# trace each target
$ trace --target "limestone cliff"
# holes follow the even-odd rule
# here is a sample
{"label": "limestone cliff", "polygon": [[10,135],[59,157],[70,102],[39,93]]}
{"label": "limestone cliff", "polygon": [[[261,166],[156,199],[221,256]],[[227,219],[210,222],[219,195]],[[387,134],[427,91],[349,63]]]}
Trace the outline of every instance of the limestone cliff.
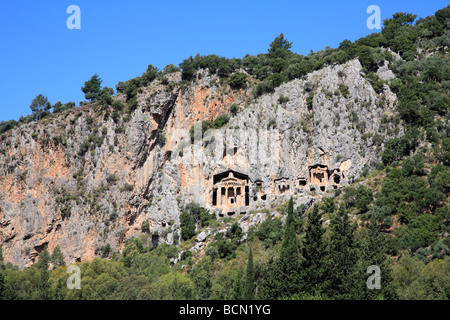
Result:
{"label": "limestone cliff", "polygon": [[[396,97],[386,85],[381,92],[376,92],[363,74],[358,60],[352,60],[345,64],[327,67],[282,85],[271,94],[252,100],[251,83],[246,89],[234,90],[206,70],[200,70],[195,81],[188,86],[181,85],[180,73],[173,73],[165,85],[158,79],[138,92],[138,108],[128,116],[117,119],[110,117],[110,110],[96,106],[74,108],[62,114],[10,130],[0,140],[0,243],[6,260],[22,267],[32,264],[46,245],[51,252],[56,245],[60,246],[68,263],[93,258],[107,243],[114,250],[121,250],[126,238],[142,233],[142,224],[147,222],[155,244],[165,241],[171,244],[179,231],[180,209],[189,202],[196,202],[221,216],[247,214],[293,195],[298,201],[312,195],[316,197],[346,185],[359,175],[363,168],[378,161],[384,138],[401,135],[401,124],[386,120],[393,116]],[[226,113],[234,102],[241,110],[223,127],[205,132],[195,124],[202,120],[213,120],[220,114]],[[379,69],[379,76],[386,80],[393,76],[385,66]]]}

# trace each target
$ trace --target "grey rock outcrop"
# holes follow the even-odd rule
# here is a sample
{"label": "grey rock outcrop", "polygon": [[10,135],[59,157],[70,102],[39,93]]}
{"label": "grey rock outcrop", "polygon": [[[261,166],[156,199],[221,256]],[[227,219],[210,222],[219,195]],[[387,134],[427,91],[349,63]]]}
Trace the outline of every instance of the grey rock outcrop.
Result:
{"label": "grey rock outcrop", "polygon": [[[250,226],[260,224],[266,216],[261,210],[294,195],[297,204],[311,205],[313,199],[328,191],[345,186],[357,178],[364,167],[379,161],[384,139],[400,135],[403,131],[401,125],[387,119],[393,116],[396,97],[387,86],[378,94],[364,76],[358,59],[341,65],[329,66],[282,85],[273,92],[255,100],[251,100],[251,88],[235,90],[221,84],[218,78],[205,70],[199,71],[202,76],[185,89],[180,86],[180,73],[171,74],[168,86],[157,80],[137,94],[138,107],[132,114],[115,122],[97,107],[88,106],[73,109],[43,122],[24,125],[9,131],[0,145],[0,240],[6,260],[23,267],[34,263],[38,254],[46,247],[51,251],[59,244],[68,263],[86,259],[93,259],[101,248],[108,244],[117,252],[123,249],[125,239],[148,232],[154,244],[165,242],[172,243],[179,237],[181,209],[190,202],[196,202],[219,215],[242,214],[239,224],[245,233]],[[222,128],[208,132],[205,137],[192,143],[189,131],[197,121],[214,119],[227,111],[233,102],[242,110]],[[230,177],[235,182],[224,194],[215,186]],[[377,72],[381,79],[388,80],[393,76],[386,65]],[[209,233],[204,231],[197,238],[196,250],[201,250]]]}

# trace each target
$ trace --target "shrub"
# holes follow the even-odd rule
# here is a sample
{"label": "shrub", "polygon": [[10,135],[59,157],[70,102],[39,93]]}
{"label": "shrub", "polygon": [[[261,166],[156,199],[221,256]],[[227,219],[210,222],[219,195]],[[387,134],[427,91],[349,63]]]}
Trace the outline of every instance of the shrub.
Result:
{"label": "shrub", "polygon": [[268,129],[272,128],[276,128],[276,120],[275,118],[271,118],[268,123],[267,128]]}
{"label": "shrub", "polygon": [[343,96],[344,98],[348,98],[349,94],[350,94],[348,86],[344,84],[340,83],[338,86],[340,92]]}
{"label": "shrub", "polygon": [[164,74],[168,74],[182,71],[180,69],[180,68],[172,64],[168,64],[168,65],[164,67],[163,72]]}
{"label": "shrub", "polygon": [[355,203],[356,207],[361,211],[359,212],[366,212],[368,208],[368,206],[371,202],[373,198],[372,190],[367,188],[362,185],[360,185],[356,190],[356,199]]}
{"label": "shrub", "polygon": [[209,248],[205,250],[205,254],[208,256],[210,256],[212,260],[213,260],[219,257],[219,255],[218,250],[213,246],[209,246],[211,247],[207,247]]}
{"label": "shrub", "polygon": [[233,103],[229,108],[229,110],[232,114],[234,116],[239,112],[239,108],[236,103]]}
{"label": "shrub", "polygon": [[214,129],[218,129],[222,127],[228,123],[230,119],[230,116],[227,114],[221,114],[215,119],[213,123],[213,127]]}
{"label": "shrub", "polygon": [[222,259],[230,257],[233,253],[233,247],[232,243],[226,240],[222,240],[217,243],[217,249],[219,257],[220,258]]}
{"label": "shrub", "polygon": [[111,248],[110,244],[106,244],[102,249],[102,257],[105,258],[108,256],[111,250]]}
{"label": "shrub", "polygon": [[149,233],[150,231],[150,226],[149,221],[144,221],[143,223],[142,221],[141,230],[144,233]]}
{"label": "shrub", "polygon": [[84,156],[85,154],[89,149],[90,145],[89,141],[85,141],[80,145],[80,149],[78,154],[81,156]]}
{"label": "shrub", "polygon": [[389,140],[386,144],[385,149],[382,154],[382,161],[384,165],[390,164],[394,161],[398,161],[403,157],[409,155],[410,150],[411,146],[408,139],[405,137],[399,137],[401,138],[396,138]]}
{"label": "shrub", "polygon": [[289,97],[285,97],[284,95],[280,95],[279,100],[278,98],[278,103],[281,104],[287,103],[289,101]]}
{"label": "shrub", "polygon": [[133,186],[127,183],[126,182],[125,186],[120,189],[122,191],[126,191],[131,192],[133,190]]}
{"label": "shrub", "polygon": [[152,82],[153,80],[157,78],[160,73],[159,69],[156,67],[150,64],[148,66],[146,71],[141,77],[139,86],[146,86]]}
{"label": "shrub", "polygon": [[368,79],[372,86],[374,90],[378,93],[380,93],[382,90],[383,86],[385,82],[384,81],[380,79],[378,75],[372,71],[366,75],[366,79]]}
{"label": "shrub", "polygon": [[[189,134],[191,138],[191,141],[193,144],[194,140],[201,140],[203,137],[206,131],[212,128],[213,125],[211,121],[207,120],[203,120],[201,123],[197,123],[192,126],[189,131]],[[194,136],[197,134],[196,129],[197,126],[201,126],[201,135],[200,137]]]}
{"label": "shrub", "polygon": [[282,232],[282,223],[280,219],[276,218],[269,217],[263,221],[258,229],[255,233],[259,240],[264,242],[267,247],[276,243],[281,240]]}
{"label": "shrub", "polygon": [[64,111],[72,108],[75,107],[75,103],[73,102],[68,102],[64,104],[58,101],[59,102],[55,103],[52,107],[54,115],[55,114],[60,113]]}
{"label": "shrub", "polygon": [[189,212],[184,212],[180,215],[181,231],[181,236],[182,240],[187,240],[191,238],[195,235],[195,223],[193,219],[192,220]]}
{"label": "shrub", "polygon": [[242,235],[242,229],[238,223],[236,222],[234,222],[231,227],[231,228],[227,230],[226,235],[229,239],[240,239]]}
{"label": "shrub", "polygon": [[115,184],[119,179],[116,175],[112,174],[110,174],[106,179],[107,183],[110,184]]}
{"label": "shrub", "polygon": [[244,73],[239,73],[239,72],[231,75],[230,80],[230,86],[235,89],[244,88],[245,88],[246,84],[247,75]]}
{"label": "shrub", "polygon": [[3,133],[9,130],[14,128],[17,124],[17,122],[13,120],[9,120],[11,121],[1,121],[0,124],[0,133]]}
{"label": "shrub", "polygon": [[70,217],[71,213],[71,211],[69,207],[65,206],[61,209],[61,215],[63,220]]}
{"label": "shrub", "polygon": [[187,251],[183,252],[181,256],[181,260],[185,260],[191,257],[193,256],[191,255],[193,255],[191,251]]}

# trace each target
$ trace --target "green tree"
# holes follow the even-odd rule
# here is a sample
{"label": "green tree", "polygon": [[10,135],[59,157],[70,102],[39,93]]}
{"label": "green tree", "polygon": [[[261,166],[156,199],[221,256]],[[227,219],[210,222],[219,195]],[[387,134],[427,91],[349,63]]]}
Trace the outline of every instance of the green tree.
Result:
{"label": "green tree", "polygon": [[37,299],[42,300],[46,300],[49,295],[49,285],[48,281],[50,276],[49,267],[50,259],[50,255],[47,249],[45,247],[38,257],[38,262],[35,263],[34,267],[39,271],[36,275],[37,280],[36,283],[36,293],[35,295]]}
{"label": "green tree", "polygon": [[387,40],[391,40],[395,37],[397,32],[399,28],[403,26],[412,24],[417,16],[410,13],[400,12],[393,14],[392,18],[387,19],[383,20],[383,22],[384,26],[382,30],[382,34]]}
{"label": "green tree", "polygon": [[398,262],[393,268],[394,283],[395,289],[399,299],[404,300],[422,300],[427,298],[425,294],[427,285],[423,280],[423,269],[426,267],[423,261],[416,260],[412,258],[409,254],[406,254],[400,258]]}
{"label": "green tree", "polygon": [[5,295],[6,287],[6,283],[4,275],[4,272],[2,268],[0,268],[0,300],[5,300],[6,298],[6,293]]}
{"label": "green tree", "polygon": [[293,44],[285,39],[283,34],[281,33],[282,34],[278,35],[270,45],[270,47],[268,51],[269,57],[271,59],[284,58],[288,55],[292,53],[291,49],[292,45]]}
{"label": "green tree", "polygon": [[190,278],[195,285],[198,298],[202,300],[210,299],[212,284],[212,273],[211,271],[212,261],[210,257],[206,257],[201,260],[195,265],[193,267],[190,272]]}
{"label": "green tree", "polygon": [[368,207],[371,202],[373,198],[373,195],[372,190],[362,185],[360,185],[356,190],[356,199],[355,203],[356,207],[360,210],[360,213],[366,212],[368,209]]}
{"label": "green tree", "polygon": [[172,64],[169,64],[164,67],[163,72],[164,74],[168,74],[178,72],[182,71],[180,69],[180,68]]}
{"label": "green tree", "polygon": [[233,292],[232,292],[234,301],[235,300],[242,300],[244,292],[243,293],[242,276],[242,270],[240,269],[239,268],[235,276],[233,284]]}
{"label": "green tree", "polygon": [[347,212],[341,204],[336,214],[330,219],[330,234],[329,257],[327,265],[329,272],[326,292],[332,297],[336,299],[352,299],[355,289],[355,276],[357,257],[357,252],[354,237],[354,233],[356,228],[355,224],[350,221]]}
{"label": "green tree", "polygon": [[33,119],[36,120],[40,120],[47,111],[51,109],[51,105],[48,101],[47,97],[46,97],[41,94],[39,94],[32,102],[30,106],[30,108],[33,114]]}
{"label": "green tree", "polygon": [[283,240],[280,252],[280,256],[277,262],[277,268],[280,287],[279,291],[281,297],[289,297],[298,292],[300,285],[300,264],[299,247],[294,227],[293,206],[293,198],[291,197],[288,204],[285,231]]}
{"label": "green tree", "polygon": [[197,298],[195,292],[195,286],[192,280],[186,275],[179,272],[170,272],[160,277],[159,277],[157,281],[151,285],[153,298],[151,299],[172,300],[192,300]]}
{"label": "green tree", "polygon": [[282,244],[281,246],[279,258],[274,261],[269,261],[263,269],[263,274],[260,281],[258,296],[263,299],[270,299],[287,298],[291,297],[299,292],[301,285],[299,252],[299,248],[294,227],[293,198],[291,197],[288,203],[287,210],[287,215],[285,225],[285,230]]}
{"label": "green tree", "polygon": [[[363,299],[377,299],[381,298],[388,299],[393,299],[396,297],[392,281],[393,281],[391,265],[391,262],[387,254],[387,249],[385,240],[387,235],[381,232],[380,226],[376,220],[371,220],[360,230],[358,239],[357,240],[358,244],[357,281],[357,286],[359,287],[354,298]],[[367,272],[367,268],[374,265],[380,268],[380,289],[369,289],[366,282],[369,275]]]}
{"label": "green tree", "polygon": [[104,107],[108,107],[106,106],[112,105],[113,102],[112,97],[113,93],[114,95],[114,90],[111,88],[106,86],[99,91],[98,99],[103,106]]}
{"label": "green tree", "polygon": [[84,85],[81,89],[85,95],[85,98],[90,101],[93,102],[97,100],[100,94],[102,80],[101,79],[97,74],[93,75],[90,80],[86,81]]}
{"label": "green tree", "polygon": [[233,114],[231,115],[236,116],[239,111],[239,106],[238,108],[237,104],[233,103],[229,108],[229,111]]}
{"label": "green tree", "polygon": [[59,101],[52,106],[54,115],[55,114],[60,113],[64,111],[72,108],[75,107],[75,103],[74,102],[70,102],[63,104]]}
{"label": "green tree", "polygon": [[51,255],[50,259],[53,265],[53,267],[54,269],[59,266],[65,266],[64,256],[63,255],[59,246],[60,245],[56,246]]}
{"label": "green tree", "polygon": [[301,251],[301,269],[302,275],[303,291],[313,295],[321,293],[324,284],[326,280],[327,246],[323,236],[326,231],[322,225],[322,215],[319,210],[319,206],[315,205],[308,215],[308,223],[306,229],[305,236],[303,240]]}
{"label": "green tree", "polygon": [[187,240],[191,238],[195,235],[195,223],[191,216],[189,212],[184,212],[180,215],[181,233],[181,237],[183,240]]}
{"label": "green tree", "polygon": [[255,297],[255,272],[253,264],[253,258],[252,249],[250,248],[249,250],[247,266],[243,297],[245,301],[246,300],[253,300]]}
{"label": "green tree", "polygon": [[222,127],[228,123],[230,119],[230,116],[227,114],[221,114],[215,119],[213,123],[213,127],[214,129],[218,129]]}
{"label": "green tree", "polygon": [[246,84],[247,74],[238,72],[233,74],[232,74],[230,78],[230,86],[235,89],[244,88],[245,88]]}
{"label": "green tree", "polygon": [[42,271],[47,271],[49,268],[50,259],[50,255],[47,249],[48,248],[44,248],[42,252],[39,254],[38,259],[34,266],[38,269]]}
{"label": "green tree", "polygon": [[184,61],[180,63],[179,66],[182,70],[182,79],[185,80],[189,81],[193,80],[194,77],[197,70],[197,69],[194,65],[194,60],[191,55],[188,59],[182,60]]}

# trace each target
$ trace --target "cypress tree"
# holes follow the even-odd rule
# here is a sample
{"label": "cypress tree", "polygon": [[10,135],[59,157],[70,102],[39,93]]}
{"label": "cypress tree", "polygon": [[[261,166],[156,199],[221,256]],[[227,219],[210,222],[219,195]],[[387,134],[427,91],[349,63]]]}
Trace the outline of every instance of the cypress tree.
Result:
{"label": "cypress tree", "polygon": [[238,272],[237,272],[235,280],[233,286],[233,299],[236,300],[242,300],[243,296],[242,287],[242,283],[241,278],[242,280],[242,273],[240,268]]}
{"label": "cypress tree", "polygon": [[280,280],[279,273],[277,267],[277,261],[274,261],[272,257],[265,265],[261,271],[261,272],[258,284],[257,299],[266,300],[272,300],[276,299],[280,297]]}
{"label": "cypress tree", "polygon": [[252,249],[250,248],[248,256],[248,260],[246,273],[246,277],[244,291],[244,300],[254,300],[255,296],[255,273],[253,264],[253,260]]}
{"label": "cypress tree", "polygon": [[48,271],[49,267],[50,259],[50,255],[46,247],[39,255],[39,257],[38,262],[33,266],[36,267],[39,271],[39,279],[37,284],[37,288],[39,292],[39,299],[44,300],[48,299],[49,289],[49,285],[48,280],[50,276],[50,272]]}
{"label": "cypress tree", "polygon": [[[360,294],[359,299],[375,299],[379,298],[390,299],[395,299],[396,297],[392,282],[393,281],[391,265],[390,261],[388,257],[385,242],[385,235],[380,230],[380,226],[374,221],[372,220],[364,226],[358,248],[359,255],[358,268],[358,293]],[[380,280],[381,289],[369,289],[367,286],[367,279],[372,275],[367,273],[367,267],[374,265],[380,268]]]}
{"label": "cypress tree", "polygon": [[284,235],[279,257],[277,260],[268,262],[264,270],[264,275],[258,288],[258,298],[263,299],[278,299],[284,297],[288,298],[299,292],[300,286],[300,266],[298,244],[294,227],[293,204],[292,196],[288,204]]}
{"label": "cypress tree", "polygon": [[301,266],[303,289],[306,293],[313,295],[321,293],[326,277],[327,244],[323,237],[325,230],[321,223],[322,215],[319,210],[319,206],[315,205],[308,215],[308,223],[305,236],[302,245],[301,256],[302,254]]}
{"label": "cypress tree", "polygon": [[279,258],[277,262],[277,273],[278,282],[280,286],[279,293],[281,297],[289,297],[297,293],[298,293],[300,285],[300,263],[299,248],[294,226],[293,207],[293,198],[291,197],[288,204],[285,231]]}
{"label": "cypress tree", "polygon": [[347,212],[342,204],[336,213],[332,218],[330,222],[330,230],[331,228],[330,240],[329,257],[327,267],[329,273],[328,280],[327,293],[332,297],[338,299],[349,299],[353,298],[355,291],[356,265],[358,257],[354,239],[354,233],[356,229],[356,225],[350,221]]}

